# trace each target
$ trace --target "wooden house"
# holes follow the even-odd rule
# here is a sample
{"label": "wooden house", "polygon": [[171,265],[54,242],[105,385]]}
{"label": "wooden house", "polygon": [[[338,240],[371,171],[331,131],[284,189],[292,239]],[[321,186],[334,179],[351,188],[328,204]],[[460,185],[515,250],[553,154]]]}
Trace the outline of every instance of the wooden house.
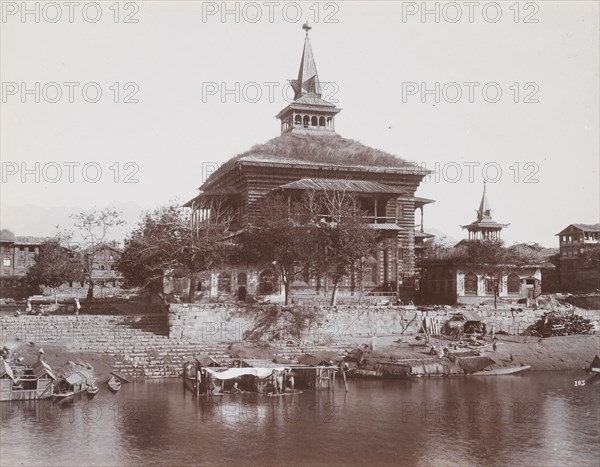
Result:
{"label": "wooden house", "polygon": [[[365,274],[365,290],[397,292],[403,300],[411,300],[414,296],[415,260],[415,211],[432,201],[414,196],[416,190],[429,171],[416,164],[341,136],[335,132],[335,118],[341,109],[323,99],[307,27],[306,34],[298,78],[291,82],[296,98],[277,115],[281,123],[281,135],[232,158],[211,175],[199,188],[199,194],[184,205],[191,209],[195,219],[201,222],[213,220],[217,214],[212,207],[217,200],[221,208],[233,213],[228,241],[236,241],[250,225],[258,221],[259,205],[264,197],[278,193],[290,199],[297,199],[307,192],[328,192],[341,191],[354,196],[368,215],[367,223],[379,233],[375,256],[366,260],[370,267]],[[257,264],[250,255],[242,255],[239,261],[224,266],[213,272],[206,288],[210,296],[225,295],[240,296],[270,295],[281,291],[279,276],[270,264]],[[313,291],[318,287],[316,277],[300,277],[292,284],[292,290]],[[354,282],[349,276],[340,289],[341,294],[352,290]]]}
{"label": "wooden house", "polygon": [[558,263],[560,278],[560,290],[568,292],[590,292],[600,290],[600,235],[600,223],[595,224],[571,224],[557,234],[559,238],[560,251]]}

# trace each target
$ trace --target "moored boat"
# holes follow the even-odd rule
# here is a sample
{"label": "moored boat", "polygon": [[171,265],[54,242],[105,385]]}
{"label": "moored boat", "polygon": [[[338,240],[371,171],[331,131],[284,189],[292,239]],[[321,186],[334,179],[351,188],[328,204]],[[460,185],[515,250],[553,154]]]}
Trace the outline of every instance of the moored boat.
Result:
{"label": "moored boat", "polygon": [[518,373],[527,370],[531,368],[529,364],[516,367],[503,367],[488,369],[471,373],[468,375],[477,376],[489,376],[506,375]]}
{"label": "moored boat", "polygon": [[113,392],[118,392],[121,387],[121,382],[117,377],[113,376],[107,381],[107,383],[109,387]]}
{"label": "moored boat", "polygon": [[94,383],[89,387],[87,389],[87,393],[89,397],[92,397],[96,395],[99,391],[99,387]]}
{"label": "moored boat", "polygon": [[585,370],[589,373],[600,374],[600,358],[597,354],[595,357],[588,368]]}
{"label": "moored boat", "polygon": [[73,391],[65,391],[61,392],[56,392],[52,395],[54,400],[59,400],[59,401],[67,399],[74,396],[76,393]]}
{"label": "moored boat", "polygon": [[55,388],[55,376],[49,366],[43,361],[39,360],[32,366],[27,366],[19,364],[12,366],[0,356],[0,401],[32,400],[52,398]]}

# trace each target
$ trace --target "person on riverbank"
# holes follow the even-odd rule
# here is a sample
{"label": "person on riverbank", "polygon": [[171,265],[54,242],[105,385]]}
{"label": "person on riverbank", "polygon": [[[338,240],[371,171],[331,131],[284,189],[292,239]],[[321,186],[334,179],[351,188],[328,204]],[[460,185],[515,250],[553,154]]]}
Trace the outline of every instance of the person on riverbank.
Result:
{"label": "person on riverbank", "polygon": [[78,298],[76,298],[74,299],[75,309],[75,314],[78,315],[79,315],[80,309],[81,309],[81,305]]}

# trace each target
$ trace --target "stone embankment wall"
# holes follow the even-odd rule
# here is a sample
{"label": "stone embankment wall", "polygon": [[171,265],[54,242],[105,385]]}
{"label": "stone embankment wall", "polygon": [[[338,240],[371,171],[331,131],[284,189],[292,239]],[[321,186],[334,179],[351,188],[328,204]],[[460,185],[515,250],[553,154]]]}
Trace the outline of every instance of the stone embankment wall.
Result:
{"label": "stone embankment wall", "polygon": [[[340,306],[338,307],[318,307],[322,318],[320,324],[311,326],[302,332],[302,339],[310,342],[325,343],[332,341],[343,341],[351,338],[385,336],[417,333],[426,317],[437,317],[441,326],[461,309],[449,307],[423,311],[411,306],[388,306],[384,307],[370,306]],[[247,331],[252,330],[254,326],[252,309],[224,304],[220,305],[172,305],[169,317],[170,337],[182,339],[197,339],[203,342],[219,343],[241,341],[245,336]],[[516,311],[480,307],[472,310],[480,316],[488,328],[494,323],[496,332],[502,331],[509,334],[520,333],[539,319],[547,310],[543,309]],[[596,329],[599,329],[600,311],[586,310],[577,310],[576,312],[592,320]]]}
{"label": "stone embankment wall", "polygon": [[[171,313],[121,316],[95,315],[73,315],[2,317],[0,321],[0,345],[26,344],[33,341],[37,346],[56,345],[66,350],[65,360],[82,358],[85,362],[85,354],[97,354],[114,369],[134,377],[172,377],[180,375],[183,364],[201,352],[225,360],[229,358],[228,345],[243,339],[245,331],[253,328],[255,311],[231,305],[171,305]],[[304,331],[300,344],[289,344],[285,342],[274,344],[275,350],[280,357],[289,358],[321,350],[332,350],[341,355],[355,346],[356,338],[401,335],[403,328],[407,335],[417,333],[425,316],[437,316],[441,325],[457,310],[446,308],[421,312],[411,307],[370,307],[344,306],[333,308],[322,308],[321,324]],[[488,326],[495,322],[496,331],[521,332],[540,317],[546,310],[531,310],[517,311],[485,309],[475,310]],[[600,312],[596,310],[576,310],[580,314],[592,320],[598,330]]]}

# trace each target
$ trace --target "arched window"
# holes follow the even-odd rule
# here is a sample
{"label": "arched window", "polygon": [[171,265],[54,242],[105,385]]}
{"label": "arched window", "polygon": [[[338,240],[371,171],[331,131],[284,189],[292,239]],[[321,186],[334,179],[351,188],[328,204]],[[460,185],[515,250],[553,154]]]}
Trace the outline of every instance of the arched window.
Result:
{"label": "arched window", "polygon": [[316,116],[313,116],[311,119],[311,126],[316,126],[314,127],[318,126],[318,120]]}
{"label": "arched window", "polygon": [[326,124],[325,119],[324,117],[320,117],[319,120],[319,127],[325,127]]}
{"label": "arched window", "polygon": [[295,118],[295,124],[299,125],[302,124],[302,117],[300,115],[296,115]]}
{"label": "arched window", "polygon": [[477,277],[474,273],[470,272],[468,272],[465,276],[464,281],[465,295],[477,295]]}
{"label": "arched window", "polygon": [[242,272],[240,272],[239,274],[238,272],[237,279],[238,287],[243,286],[245,287],[247,284],[247,277],[246,273]]}
{"label": "arched window", "polygon": [[333,118],[329,117],[327,119],[327,127],[330,128],[332,127],[332,119]]}
{"label": "arched window", "polygon": [[310,123],[310,119],[309,116],[304,116],[303,121],[303,125],[304,127],[308,127]]}
{"label": "arched window", "polygon": [[218,292],[223,293],[231,293],[231,276],[230,274],[226,272],[221,272],[223,273],[219,273],[217,286]]}
{"label": "arched window", "polygon": [[521,283],[519,275],[515,273],[511,273],[508,277],[507,283],[508,293],[511,294],[518,294],[520,293],[520,289]]}
{"label": "arched window", "polygon": [[268,295],[274,293],[276,290],[276,278],[275,273],[272,269],[268,269],[261,272],[259,276],[259,295]]}

